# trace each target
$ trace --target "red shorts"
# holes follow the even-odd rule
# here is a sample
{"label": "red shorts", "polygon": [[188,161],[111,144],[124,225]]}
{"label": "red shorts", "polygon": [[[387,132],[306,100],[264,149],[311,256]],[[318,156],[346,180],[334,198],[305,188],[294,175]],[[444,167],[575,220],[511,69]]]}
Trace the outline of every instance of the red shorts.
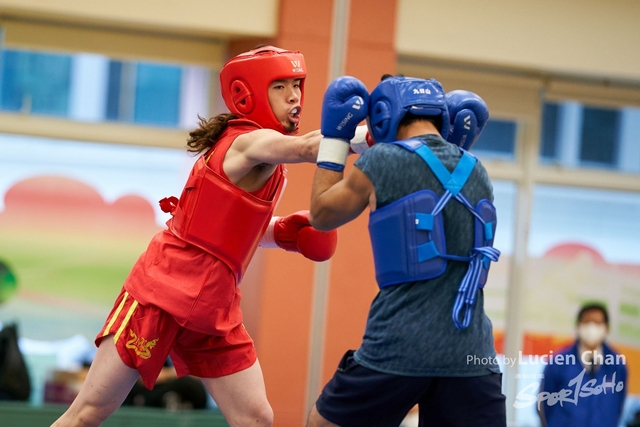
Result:
{"label": "red shorts", "polygon": [[233,374],[248,368],[254,364],[257,358],[253,341],[242,324],[238,325],[225,336],[208,335],[186,329],[179,325],[171,315],[156,306],[144,306],[139,304],[123,287],[102,330],[95,339],[95,343],[98,347],[104,337],[112,335],[118,352],[124,363],[139,372],[146,387],[151,390],[168,356],[170,356],[178,376],[192,375],[202,378],[213,378]]}

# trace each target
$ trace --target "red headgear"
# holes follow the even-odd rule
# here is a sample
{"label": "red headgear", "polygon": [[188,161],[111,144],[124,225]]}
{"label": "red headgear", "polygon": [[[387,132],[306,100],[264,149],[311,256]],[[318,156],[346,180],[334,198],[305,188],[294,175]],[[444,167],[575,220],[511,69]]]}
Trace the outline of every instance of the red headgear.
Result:
{"label": "red headgear", "polygon": [[290,51],[271,46],[264,46],[239,55],[229,60],[223,67],[220,73],[221,91],[225,103],[231,112],[241,118],[245,118],[255,122],[262,127],[276,130],[284,134],[298,132],[288,132],[275,116],[270,105],[268,97],[268,88],[273,81],[283,79],[300,79],[301,98],[300,103],[302,107],[304,96],[304,80],[306,76],[306,67],[303,55],[297,51]]}

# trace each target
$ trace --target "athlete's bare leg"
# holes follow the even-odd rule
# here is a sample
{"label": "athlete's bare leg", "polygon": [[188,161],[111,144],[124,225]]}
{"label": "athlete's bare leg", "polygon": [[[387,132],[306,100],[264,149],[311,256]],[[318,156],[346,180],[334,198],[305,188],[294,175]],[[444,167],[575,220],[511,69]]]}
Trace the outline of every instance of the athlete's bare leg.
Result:
{"label": "athlete's bare leg", "polygon": [[78,395],[69,408],[51,427],[81,427],[98,426],[119,408],[140,375],[137,371],[126,366],[118,354],[111,335],[102,340],[86,378]]}
{"label": "athlete's bare leg", "polygon": [[306,427],[340,427],[330,422],[320,415],[316,408],[315,403],[310,412],[307,422]]}
{"label": "athlete's bare leg", "polygon": [[273,423],[273,411],[267,399],[263,376],[258,360],[249,368],[231,375],[215,378],[203,378],[202,381],[231,427],[270,427]]}

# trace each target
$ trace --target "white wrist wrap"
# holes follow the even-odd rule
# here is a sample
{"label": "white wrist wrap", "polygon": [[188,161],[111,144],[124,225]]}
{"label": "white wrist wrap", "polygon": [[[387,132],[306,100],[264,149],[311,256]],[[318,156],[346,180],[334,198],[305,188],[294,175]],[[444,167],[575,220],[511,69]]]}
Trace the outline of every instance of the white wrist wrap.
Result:
{"label": "white wrist wrap", "polygon": [[274,224],[280,217],[274,215],[271,219],[269,224],[259,243],[259,246],[265,248],[275,248],[279,247],[275,241],[274,230]]}
{"label": "white wrist wrap", "polygon": [[330,163],[345,166],[350,147],[349,143],[345,140],[340,139],[323,137],[320,143],[317,158],[317,163]]}
{"label": "white wrist wrap", "polygon": [[369,146],[366,140],[366,136],[368,129],[366,125],[356,127],[354,138],[351,139],[350,144],[351,150],[357,154],[361,154],[369,148]]}

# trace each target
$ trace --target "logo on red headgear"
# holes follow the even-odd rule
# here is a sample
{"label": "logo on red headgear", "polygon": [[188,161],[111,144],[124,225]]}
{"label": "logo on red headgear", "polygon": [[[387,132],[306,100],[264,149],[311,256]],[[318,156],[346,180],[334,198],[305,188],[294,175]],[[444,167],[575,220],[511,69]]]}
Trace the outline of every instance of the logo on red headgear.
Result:
{"label": "logo on red headgear", "polygon": [[291,60],[292,67],[292,72],[296,73],[300,73],[304,72],[303,68],[301,66],[301,61],[297,60]]}

